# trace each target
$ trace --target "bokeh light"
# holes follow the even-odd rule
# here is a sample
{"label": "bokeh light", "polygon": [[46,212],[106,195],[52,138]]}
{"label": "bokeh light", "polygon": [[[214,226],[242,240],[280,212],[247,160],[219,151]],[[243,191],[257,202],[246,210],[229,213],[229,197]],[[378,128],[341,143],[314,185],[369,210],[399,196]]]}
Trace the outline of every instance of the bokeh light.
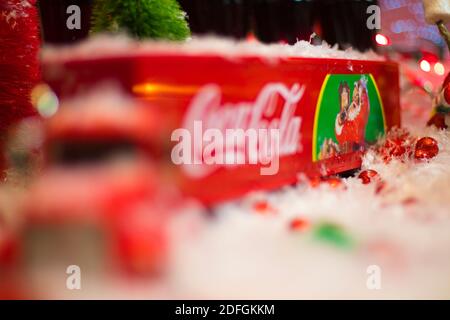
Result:
{"label": "bokeh light", "polygon": [[41,116],[47,118],[53,116],[57,111],[59,107],[59,100],[55,93],[51,89],[48,85],[44,84],[38,84],[32,91],[31,96],[31,100],[33,105]]}

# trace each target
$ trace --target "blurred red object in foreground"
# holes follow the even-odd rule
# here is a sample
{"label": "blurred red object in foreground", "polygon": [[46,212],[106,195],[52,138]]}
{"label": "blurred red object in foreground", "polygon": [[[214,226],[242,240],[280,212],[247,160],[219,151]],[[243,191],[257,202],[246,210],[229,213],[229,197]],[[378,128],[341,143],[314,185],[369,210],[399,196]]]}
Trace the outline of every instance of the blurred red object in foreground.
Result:
{"label": "blurred red object in foreground", "polygon": [[439,152],[439,148],[438,144],[436,140],[430,137],[425,137],[418,140],[415,147],[414,155],[416,159],[430,159],[436,156]]}
{"label": "blurred red object in foreground", "polygon": [[36,0],[2,0],[0,4],[0,37],[1,41],[0,54],[0,130],[3,130],[15,121],[35,113],[30,100],[31,89],[38,83],[40,76],[40,70],[38,60],[38,52],[40,44],[39,25],[39,21],[36,6]]}
{"label": "blurred red object in foreground", "polygon": [[[82,102],[83,106],[62,105],[58,113],[46,122],[46,165],[42,173],[31,185],[28,196],[22,208],[26,218],[26,227],[24,231],[24,239],[34,236],[46,238],[54,236],[54,242],[60,242],[57,250],[69,250],[58,232],[67,228],[77,234],[82,234],[92,229],[103,240],[91,245],[96,246],[101,242],[106,246],[100,251],[106,254],[105,261],[98,261],[107,268],[137,275],[158,275],[164,268],[168,243],[167,226],[173,211],[182,202],[164,181],[163,168],[157,165],[157,156],[152,152],[154,140],[158,138],[158,119],[151,109],[134,102],[118,101],[118,108],[106,108],[87,99]],[[39,241],[27,241],[28,246],[22,255],[34,255],[36,250],[40,251]],[[101,260],[103,253],[90,258]],[[83,248],[77,248],[73,251],[84,252]],[[104,109],[110,112],[107,116],[103,113]],[[148,130],[152,131],[154,135],[147,135]]]}

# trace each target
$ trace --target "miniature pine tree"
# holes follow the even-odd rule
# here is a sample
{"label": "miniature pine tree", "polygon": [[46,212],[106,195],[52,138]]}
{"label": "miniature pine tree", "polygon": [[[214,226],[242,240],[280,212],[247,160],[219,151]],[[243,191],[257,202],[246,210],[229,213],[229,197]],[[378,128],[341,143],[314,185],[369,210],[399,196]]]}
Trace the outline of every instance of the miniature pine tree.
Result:
{"label": "miniature pine tree", "polygon": [[137,38],[141,39],[145,39],[149,38],[154,39],[183,40],[190,36],[190,31],[186,19],[186,15],[181,9],[177,1],[173,0],[94,0],[92,16],[92,32],[120,32],[124,31]]}

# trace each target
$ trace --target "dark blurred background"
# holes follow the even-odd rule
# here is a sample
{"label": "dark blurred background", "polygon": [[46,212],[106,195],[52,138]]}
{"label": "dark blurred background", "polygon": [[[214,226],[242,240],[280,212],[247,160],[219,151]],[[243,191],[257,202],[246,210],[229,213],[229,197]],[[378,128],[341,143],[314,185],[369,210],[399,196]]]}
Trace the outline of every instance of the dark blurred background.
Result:
{"label": "dark blurred background", "polygon": [[330,44],[339,43],[341,47],[352,46],[361,50],[365,50],[374,47],[374,36],[375,30],[370,30],[366,27],[367,13],[367,7],[378,2],[374,0],[180,0],[180,4],[188,14],[192,31],[197,34],[208,34],[212,33],[237,38],[244,38],[250,34],[252,34],[261,41],[266,43],[283,42],[292,44],[299,40],[307,40],[314,31]]}
{"label": "dark blurred background", "polygon": [[[217,35],[239,39],[257,39],[265,43],[294,43],[298,40],[308,40],[313,31],[322,39],[331,44],[337,44],[342,48],[353,47],[362,51],[375,48],[386,47],[393,51],[404,53],[420,53],[425,50],[443,59],[446,51],[444,44],[435,26],[427,25],[424,20],[422,0],[256,0],[179,0],[180,5],[187,12],[189,24],[194,35]],[[46,43],[69,43],[85,38],[89,31],[92,0],[38,0],[42,18],[43,36]],[[67,7],[72,4],[79,5],[82,13],[82,30],[70,30],[66,29]],[[369,30],[366,25],[368,17],[367,8],[372,5],[379,5],[381,9],[381,30]]]}

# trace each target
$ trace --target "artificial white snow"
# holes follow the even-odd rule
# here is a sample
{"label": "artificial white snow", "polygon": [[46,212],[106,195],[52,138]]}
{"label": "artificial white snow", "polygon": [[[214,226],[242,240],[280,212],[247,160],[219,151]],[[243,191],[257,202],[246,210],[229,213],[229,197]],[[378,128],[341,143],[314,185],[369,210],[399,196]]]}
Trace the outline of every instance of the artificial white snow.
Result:
{"label": "artificial white snow", "polygon": [[190,55],[194,56],[205,55],[216,55],[228,58],[251,57],[260,57],[264,59],[290,58],[297,57],[342,59],[381,61],[385,59],[372,51],[364,53],[351,49],[339,50],[336,45],[331,46],[324,42],[320,45],[313,45],[306,41],[298,41],[295,45],[281,44],[264,44],[254,41],[235,41],[216,37],[194,38],[182,43],[159,41],[137,41],[125,36],[98,35],[91,37],[87,40],[77,45],[44,48],[42,52],[43,61],[63,61],[73,59],[89,59],[107,57],[146,55]]}
{"label": "artificial white snow", "polygon": [[[171,269],[172,284],[177,290],[177,296],[188,298],[297,299],[324,298],[368,298],[450,298],[450,133],[432,128],[417,127],[410,132],[417,137],[427,136],[434,137],[439,143],[440,152],[435,158],[426,161],[409,160],[405,162],[395,160],[386,165],[373,150],[368,152],[364,159],[363,169],[376,169],[388,186],[380,193],[376,193],[376,183],[364,185],[355,177],[345,179],[343,187],[335,189],[325,184],[316,189],[304,183],[273,192],[263,192],[250,195],[241,200],[228,203],[215,209],[216,219],[205,221],[201,232],[196,236],[176,242]],[[288,228],[291,219],[300,217],[312,223],[326,221],[339,225],[354,239],[356,246],[350,249],[343,249],[317,240],[307,231],[293,231]],[[276,214],[261,214],[252,209],[252,203],[263,198],[276,210]],[[380,272],[380,289],[370,287],[371,275],[374,265]]]}

